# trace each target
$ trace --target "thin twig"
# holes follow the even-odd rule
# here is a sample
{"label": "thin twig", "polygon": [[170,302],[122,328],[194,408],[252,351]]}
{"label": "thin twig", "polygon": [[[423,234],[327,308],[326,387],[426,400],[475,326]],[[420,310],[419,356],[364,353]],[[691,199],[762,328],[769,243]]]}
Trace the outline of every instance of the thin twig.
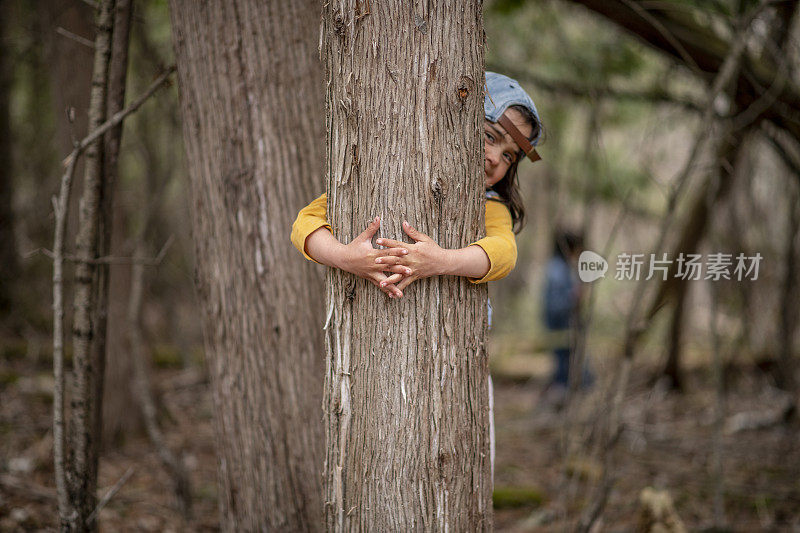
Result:
{"label": "thin twig", "polygon": [[[600,85],[583,84],[571,80],[557,79],[549,79],[538,74],[521,71],[513,72],[515,79],[535,85],[543,90],[561,95],[567,95],[575,97],[585,97],[591,95],[599,99],[608,98],[619,100],[632,100],[653,103],[662,103],[674,105],[693,111],[702,111],[702,105],[686,97],[672,93],[659,86],[650,88],[638,89],[623,89]],[[505,72],[512,70],[504,65],[499,69]]]}
{"label": "thin twig", "polygon": [[762,129],[776,153],[781,159],[798,181],[800,185],[800,158],[795,158],[789,151],[778,136],[778,131],[772,127],[764,127]]}
{"label": "thin twig", "polygon": [[88,47],[94,50],[94,42],[81,36],[71,32],[62,27],[58,27],[55,32],[74,41],[80,44]]}
{"label": "thin twig", "polygon": [[130,466],[122,476],[98,503],[94,510],[87,519],[87,525],[92,524],[96,519],[99,513],[103,508],[123,486],[131,476],[136,468]]}
{"label": "thin twig", "polygon": [[66,230],[67,214],[72,188],[72,183],[76,167],[77,157],[73,157],[62,177],[59,196],[53,198],[53,203],[55,218],[55,230],[53,251],[53,307],[54,315],[53,338],[54,393],[53,410],[54,438],[54,465],[59,508],[62,512],[68,509],[67,487],[65,469],[64,398],[64,308],[63,299],[64,295],[63,284],[64,244]]}
{"label": "thin twig", "polygon": [[3,474],[0,477],[0,486],[6,490],[19,492],[27,498],[50,503],[57,498],[56,491],[49,487],[42,486],[25,479],[21,479],[11,475]]}
{"label": "thin twig", "polygon": [[[713,372],[715,388],[714,418],[712,444],[712,473],[714,486],[713,501],[713,508],[714,526],[721,529],[725,523],[724,504],[724,480],[722,439],[725,417],[725,392],[723,372],[723,364],[720,343],[721,343],[718,325],[718,318],[719,292],[717,286],[712,282],[711,287],[711,311],[710,324],[713,358]],[[709,194],[709,201],[714,197]]]}
{"label": "thin twig", "polygon": [[[150,258],[136,257],[106,256],[88,260],[69,254],[62,254],[63,259],[69,261],[80,261],[92,264],[140,264],[146,266],[159,266],[174,240],[174,234],[170,236],[160,250],[156,257]],[[45,248],[40,248],[29,253],[28,257],[38,252],[54,260],[56,254]]]}

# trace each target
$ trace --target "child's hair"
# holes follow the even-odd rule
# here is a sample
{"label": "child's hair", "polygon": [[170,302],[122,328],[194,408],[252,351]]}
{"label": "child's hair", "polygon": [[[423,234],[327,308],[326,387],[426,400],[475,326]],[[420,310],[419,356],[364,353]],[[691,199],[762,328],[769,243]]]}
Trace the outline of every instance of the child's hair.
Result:
{"label": "child's hair", "polygon": [[[520,150],[517,155],[516,159],[510,166],[504,177],[491,188],[499,194],[511,213],[512,221],[515,235],[524,228],[526,215],[517,177],[517,172],[519,163],[526,155]],[[520,105],[513,105],[508,108],[517,110],[532,127],[532,132],[529,138],[532,141],[538,138],[542,132],[542,126],[533,114],[527,107]]]}

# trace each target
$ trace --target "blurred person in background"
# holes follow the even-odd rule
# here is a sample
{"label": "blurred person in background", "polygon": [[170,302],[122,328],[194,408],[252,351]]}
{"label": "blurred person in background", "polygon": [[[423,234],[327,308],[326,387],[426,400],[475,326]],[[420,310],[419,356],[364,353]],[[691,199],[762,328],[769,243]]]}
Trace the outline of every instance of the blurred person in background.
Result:
{"label": "blurred person in background", "polygon": [[[543,309],[544,324],[550,333],[554,366],[552,377],[543,394],[543,404],[559,409],[564,405],[569,387],[571,361],[574,356],[575,334],[580,316],[579,311],[582,298],[582,290],[577,271],[578,258],[584,249],[584,240],[582,234],[566,229],[559,229],[555,232],[553,253],[546,267]],[[594,379],[584,361],[583,372],[576,378],[581,380],[579,387],[589,387]]]}

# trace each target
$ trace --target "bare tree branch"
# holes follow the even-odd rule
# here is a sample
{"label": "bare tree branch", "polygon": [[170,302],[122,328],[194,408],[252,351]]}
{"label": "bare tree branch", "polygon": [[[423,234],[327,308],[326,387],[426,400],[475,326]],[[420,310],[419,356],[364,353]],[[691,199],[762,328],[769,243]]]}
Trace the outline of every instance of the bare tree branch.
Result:
{"label": "bare tree branch", "polygon": [[[536,86],[546,91],[561,95],[567,95],[578,98],[593,96],[600,99],[607,98],[619,100],[631,100],[652,103],[664,103],[678,106],[688,110],[700,112],[704,109],[701,104],[686,97],[671,93],[660,86],[642,89],[620,89],[607,86],[583,84],[569,80],[552,80],[534,73],[516,69],[510,66],[503,65],[498,71],[505,72],[516,79]],[[494,68],[489,64],[488,69]]]}
{"label": "bare tree branch", "polygon": [[669,43],[681,57],[684,62],[695,72],[699,72],[699,67],[692,57],[686,50],[678,39],[658,19],[636,3],[629,0],[620,0],[627,6],[634,11],[644,20],[651,24]]}
{"label": "bare tree branch", "polygon": [[72,182],[75,172],[77,157],[71,160],[62,179],[60,191],[58,198],[53,197],[53,203],[55,218],[55,231],[53,251],[54,264],[53,269],[53,299],[54,321],[53,331],[54,395],[53,409],[54,429],[54,463],[59,509],[67,509],[68,504],[65,471],[64,399],[64,329],[63,283],[64,239],[66,228],[67,214],[72,188]]}
{"label": "bare tree branch", "polygon": [[99,513],[128,480],[135,470],[133,466],[130,466],[126,471],[110,490],[105,495],[98,503],[95,509],[87,519],[87,524],[92,524],[96,519]]}
{"label": "bare tree branch", "polygon": [[95,141],[110,129],[118,125],[129,115],[137,111],[141,105],[155,93],[168,79],[171,74],[175,72],[176,66],[173,64],[164,71],[148,88],[145,92],[141,95],[125,109],[117,113],[77,143],[73,152],[62,162],[65,166],[69,165],[71,159],[80,155],[91,143]]}
{"label": "bare tree branch", "polygon": [[[636,8],[643,9],[642,3],[631,0],[567,0],[573,3],[580,4],[604,17],[653,47],[680,60],[690,68],[690,64],[684,62],[681,50],[689,55],[703,73],[719,72],[728,52],[735,44],[736,35],[731,42],[716,34],[712,29],[701,24],[689,13],[679,10],[661,11],[657,13],[650,11],[648,19],[644,19]],[[753,58],[745,54],[742,60],[735,100],[739,109],[747,109],[773,84],[778,75],[779,68],[774,59],[767,57]],[[789,82],[779,91],[775,104],[764,111],[762,117],[789,131],[800,142],[800,89],[796,83]],[[660,31],[654,27],[650,19],[657,21],[680,46],[680,50]],[[752,17],[758,15],[760,11],[775,2],[762,2],[757,11],[751,12]]]}
{"label": "bare tree branch", "polygon": [[62,27],[58,27],[55,32],[89,48],[94,49],[94,42],[81,36],[69,31]]}

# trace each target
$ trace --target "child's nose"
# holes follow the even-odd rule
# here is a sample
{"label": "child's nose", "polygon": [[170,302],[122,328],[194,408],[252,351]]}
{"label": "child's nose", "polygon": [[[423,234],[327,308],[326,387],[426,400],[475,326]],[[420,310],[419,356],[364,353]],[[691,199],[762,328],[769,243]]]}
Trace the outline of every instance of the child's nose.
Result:
{"label": "child's nose", "polygon": [[498,156],[495,150],[491,148],[486,148],[485,153],[485,159],[493,166],[497,164],[498,160]]}

